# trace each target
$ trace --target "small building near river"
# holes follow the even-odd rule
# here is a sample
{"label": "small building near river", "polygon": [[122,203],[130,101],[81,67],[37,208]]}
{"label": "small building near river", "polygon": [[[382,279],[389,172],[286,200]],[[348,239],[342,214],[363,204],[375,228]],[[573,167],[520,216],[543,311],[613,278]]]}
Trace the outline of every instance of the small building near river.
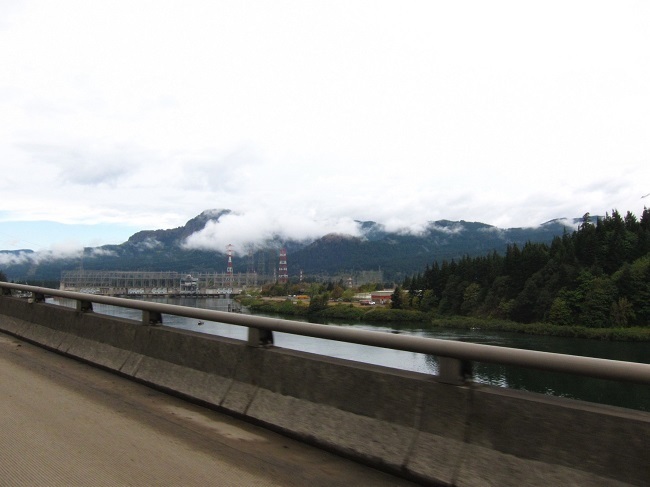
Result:
{"label": "small building near river", "polygon": [[373,291],[371,294],[371,301],[374,301],[375,303],[383,305],[391,303],[391,297],[395,290],[382,290],[380,291]]}

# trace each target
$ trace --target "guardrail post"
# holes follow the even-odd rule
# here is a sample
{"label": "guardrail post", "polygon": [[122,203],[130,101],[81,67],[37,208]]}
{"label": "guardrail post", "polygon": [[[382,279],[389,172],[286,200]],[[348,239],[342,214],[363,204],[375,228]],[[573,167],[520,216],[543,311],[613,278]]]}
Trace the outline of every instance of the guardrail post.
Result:
{"label": "guardrail post", "polygon": [[458,385],[464,384],[467,380],[471,378],[472,373],[471,366],[471,362],[454,358],[441,356],[438,360],[439,366],[439,372],[438,376],[440,381],[444,383]]}
{"label": "guardrail post", "polygon": [[248,327],[248,340],[247,345],[254,347],[264,347],[273,345],[273,333],[271,330]]}
{"label": "guardrail post", "polygon": [[2,290],[1,295],[6,296],[10,296],[12,295],[12,291],[11,288],[3,287],[0,289]]}
{"label": "guardrail post", "polygon": [[144,325],[153,326],[157,325],[161,325],[163,321],[162,318],[162,313],[154,311],[143,310],[142,315],[143,316],[142,321]]}
{"label": "guardrail post", "polygon": [[91,301],[81,300],[77,300],[76,303],[76,310],[80,312],[92,312],[93,310],[93,305]]}
{"label": "guardrail post", "polygon": [[40,303],[46,302],[45,301],[45,295],[42,293],[34,292],[33,294],[32,292],[33,298],[33,302]]}

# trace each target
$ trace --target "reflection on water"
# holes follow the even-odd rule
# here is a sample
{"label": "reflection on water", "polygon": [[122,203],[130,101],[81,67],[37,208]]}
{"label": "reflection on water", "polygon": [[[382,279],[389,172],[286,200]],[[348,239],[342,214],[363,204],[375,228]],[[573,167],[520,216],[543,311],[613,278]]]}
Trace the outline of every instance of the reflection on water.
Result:
{"label": "reflection on water", "polygon": [[[474,381],[481,383],[613,405],[650,411],[650,387],[582,377],[518,367],[479,363],[473,363]],[[650,343],[612,342],[571,338],[536,336],[513,333],[472,330],[460,330],[446,329],[422,330],[417,323],[407,327],[400,323],[399,329],[367,323],[356,322],[352,324],[337,322],[330,325],[383,332],[402,333],[410,335],[575,355],[588,356],[634,362],[650,363]],[[274,337],[275,346],[401,369],[430,374],[438,374],[438,360],[435,356],[332,341],[275,332]],[[242,340],[247,338],[247,327],[207,321],[200,323],[195,319],[163,314],[163,323],[169,326]],[[216,298],[153,298],[147,300],[200,308],[227,311],[232,300]],[[141,320],[141,311],[98,304],[93,304],[94,312]],[[74,307],[74,301],[57,299],[56,303]]]}

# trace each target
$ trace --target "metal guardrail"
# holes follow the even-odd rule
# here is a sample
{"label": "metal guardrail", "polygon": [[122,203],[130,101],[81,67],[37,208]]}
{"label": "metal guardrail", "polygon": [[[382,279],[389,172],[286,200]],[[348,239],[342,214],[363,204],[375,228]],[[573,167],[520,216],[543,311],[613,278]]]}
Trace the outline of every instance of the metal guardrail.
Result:
{"label": "metal guardrail", "polygon": [[197,308],[65,291],[10,283],[0,282],[3,295],[11,294],[11,289],[32,294],[34,301],[45,301],[45,295],[71,299],[77,301],[77,309],[81,312],[91,312],[93,303],[143,310],[143,324],[148,325],[162,324],[162,315],[167,314],[249,327],[248,343],[252,346],[265,346],[273,343],[272,332],[276,331],[285,333],[439,356],[440,381],[457,384],[462,383],[469,377],[470,365],[472,361],[523,367],[610,380],[629,382],[650,385],[650,364],[612,360],[453,341],[331,326]]}

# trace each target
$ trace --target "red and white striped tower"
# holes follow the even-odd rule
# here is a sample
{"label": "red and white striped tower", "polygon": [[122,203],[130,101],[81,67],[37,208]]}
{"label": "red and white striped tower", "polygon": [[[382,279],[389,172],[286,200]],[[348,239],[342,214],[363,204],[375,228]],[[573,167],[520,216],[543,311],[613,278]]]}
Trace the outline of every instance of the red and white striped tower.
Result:
{"label": "red and white striped tower", "polygon": [[286,248],[282,248],[280,251],[279,263],[278,272],[278,282],[282,283],[286,283],[288,280],[287,256]]}
{"label": "red and white striped tower", "polygon": [[232,264],[233,246],[234,245],[230,244],[227,247],[227,261],[226,278],[227,282],[231,283],[233,279],[233,266]]}

